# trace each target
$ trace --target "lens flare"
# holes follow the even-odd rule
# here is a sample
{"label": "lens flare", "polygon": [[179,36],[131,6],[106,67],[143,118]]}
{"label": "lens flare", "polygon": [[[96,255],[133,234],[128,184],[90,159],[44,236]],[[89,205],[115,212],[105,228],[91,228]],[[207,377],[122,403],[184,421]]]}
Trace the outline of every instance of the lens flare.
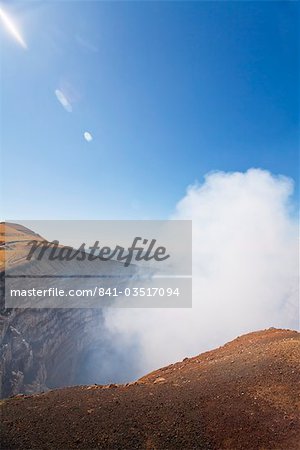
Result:
{"label": "lens flare", "polygon": [[84,138],[87,142],[91,142],[93,139],[93,137],[91,133],[87,131],[85,132],[84,133]]}
{"label": "lens flare", "polygon": [[0,18],[2,21],[7,30],[15,39],[24,49],[27,49],[27,45],[17,28],[12,19],[4,12],[2,8],[0,8]]}

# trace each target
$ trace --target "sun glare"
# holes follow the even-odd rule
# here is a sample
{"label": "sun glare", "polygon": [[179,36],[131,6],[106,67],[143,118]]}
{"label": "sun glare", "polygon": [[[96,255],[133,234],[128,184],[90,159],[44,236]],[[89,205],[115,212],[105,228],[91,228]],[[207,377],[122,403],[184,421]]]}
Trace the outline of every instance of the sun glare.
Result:
{"label": "sun glare", "polygon": [[0,8],[0,18],[2,22],[6,28],[9,32],[21,46],[25,49],[27,49],[27,45],[17,28],[12,19],[4,12],[2,8]]}

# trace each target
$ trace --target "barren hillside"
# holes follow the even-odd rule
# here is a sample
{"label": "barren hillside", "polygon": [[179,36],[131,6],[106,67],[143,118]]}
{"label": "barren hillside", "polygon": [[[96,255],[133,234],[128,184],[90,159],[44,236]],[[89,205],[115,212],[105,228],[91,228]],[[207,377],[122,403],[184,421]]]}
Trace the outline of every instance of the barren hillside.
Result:
{"label": "barren hillside", "polygon": [[81,386],[56,390],[41,394],[15,397],[2,402],[2,429],[1,434],[2,448],[65,449],[73,448],[88,449],[131,449],[135,448],[152,449],[266,449],[299,450],[300,425],[299,418],[299,398],[300,384],[299,361],[300,357],[299,334],[295,331],[270,329],[242,336],[220,348],[166,367],[149,374],[136,382],[125,385],[92,386]]}

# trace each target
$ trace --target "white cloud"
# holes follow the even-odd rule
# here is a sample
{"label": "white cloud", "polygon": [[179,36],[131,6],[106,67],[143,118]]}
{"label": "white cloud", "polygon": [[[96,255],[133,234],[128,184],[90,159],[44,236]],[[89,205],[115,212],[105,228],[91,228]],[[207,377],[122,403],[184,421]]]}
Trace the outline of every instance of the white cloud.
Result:
{"label": "white cloud", "polygon": [[72,106],[66,95],[62,92],[62,90],[57,89],[55,90],[55,94],[57,98],[57,99],[63,107],[67,112],[72,112]]}
{"label": "white cloud", "polygon": [[123,343],[130,342],[140,346],[140,364],[137,368],[137,376],[186,356],[190,356],[222,344],[242,333],[269,327],[297,328],[298,324],[298,275],[297,222],[290,215],[290,205],[289,200],[293,187],[291,180],[284,177],[275,177],[265,170],[251,169],[244,173],[213,173],[207,175],[203,184],[189,187],[186,195],[177,205],[173,218],[184,219],[193,219],[193,306],[192,310],[176,309],[153,310],[147,309],[112,309],[107,311],[106,320],[107,326],[113,336]]}
{"label": "white cloud", "polygon": [[93,139],[93,137],[90,132],[86,131],[85,130],[83,137],[84,135],[84,139],[88,142],[91,142]]}

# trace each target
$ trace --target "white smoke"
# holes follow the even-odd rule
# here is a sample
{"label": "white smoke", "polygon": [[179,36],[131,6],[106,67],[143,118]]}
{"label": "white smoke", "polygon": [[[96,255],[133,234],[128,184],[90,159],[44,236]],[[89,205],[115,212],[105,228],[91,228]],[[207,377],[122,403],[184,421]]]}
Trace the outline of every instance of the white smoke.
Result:
{"label": "white smoke", "polygon": [[177,205],[173,219],[193,219],[193,309],[110,309],[106,315],[106,324],[112,336],[125,346],[134,343],[140,348],[140,360],[136,372],[137,377],[155,368],[218,346],[239,335],[247,332],[270,327],[296,328],[298,324],[298,276],[297,221],[292,215],[290,199],[293,189],[293,181],[281,176],[277,177],[264,170],[251,169],[244,173],[212,173],[207,175],[203,184],[189,187],[186,195]]}

